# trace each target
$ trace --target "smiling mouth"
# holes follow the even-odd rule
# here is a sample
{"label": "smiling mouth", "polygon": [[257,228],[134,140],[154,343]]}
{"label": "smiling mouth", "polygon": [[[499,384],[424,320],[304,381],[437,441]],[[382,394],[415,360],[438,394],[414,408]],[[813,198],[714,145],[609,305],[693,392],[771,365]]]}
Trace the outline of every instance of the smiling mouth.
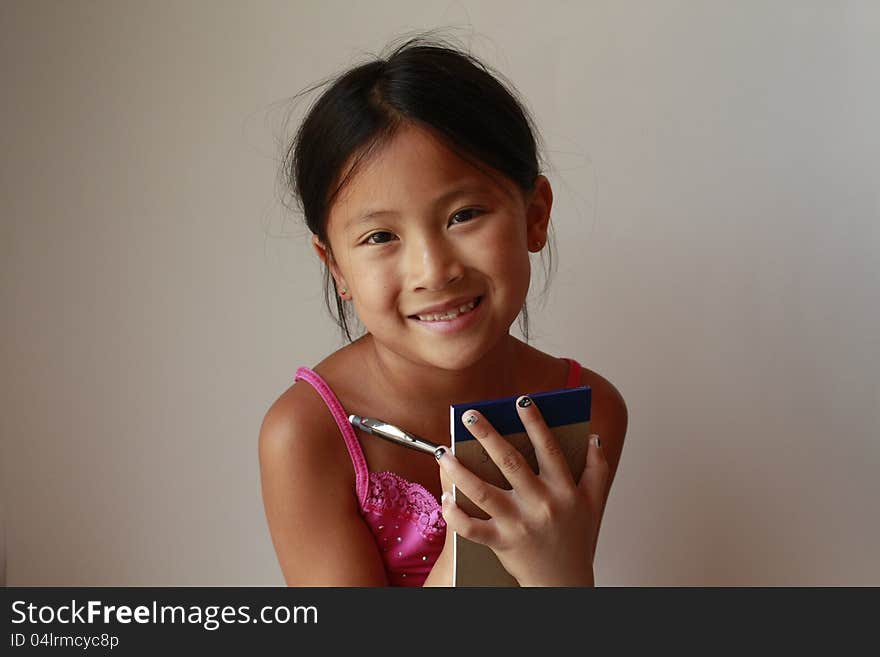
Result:
{"label": "smiling mouth", "polygon": [[461,316],[469,313],[479,306],[483,297],[479,296],[473,300],[457,308],[441,313],[431,313],[420,315],[412,315],[408,317],[418,321],[428,322],[441,321],[449,321]]}

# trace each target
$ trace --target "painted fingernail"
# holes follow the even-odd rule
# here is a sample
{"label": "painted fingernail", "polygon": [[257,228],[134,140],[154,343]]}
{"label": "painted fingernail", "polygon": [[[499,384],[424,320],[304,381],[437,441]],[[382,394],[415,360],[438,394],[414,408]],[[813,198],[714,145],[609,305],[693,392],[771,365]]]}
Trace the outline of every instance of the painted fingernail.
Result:
{"label": "painted fingernail", "polygon": [[439,446],[434,452],[435,457],[438,461],[446,454],[448,450],[445,446]]}
{"label": "painted fingernail", "polygon": [[517,405],[522,408],[526,408],[532,405],[532,400],[527,396],[523,396],[517,401]]}
{"label": "painted fingernail", "polygon": [[477,422],[478,418],[476,414],[468,413],[463,416],[464,425],[471,426]]}

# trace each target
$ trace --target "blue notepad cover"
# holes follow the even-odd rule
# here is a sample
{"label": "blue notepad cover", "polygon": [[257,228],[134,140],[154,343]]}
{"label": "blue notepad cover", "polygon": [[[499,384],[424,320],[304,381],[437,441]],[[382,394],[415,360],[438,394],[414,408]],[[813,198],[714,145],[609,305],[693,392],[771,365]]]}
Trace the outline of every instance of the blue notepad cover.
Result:
{"label": "blue notepad cover", "polygon": [[[591,387],[582,386],[530,394],[529,396],[537,406],[548,426],[555,427],[589,421],[591,413]],[[515,403],[517,396],[450,405],[455,443],[475,439],[460,418],[468,410],[478,410],[489,422],[499,434],[504,435],[525,432],[525,428],[519,418]]]}

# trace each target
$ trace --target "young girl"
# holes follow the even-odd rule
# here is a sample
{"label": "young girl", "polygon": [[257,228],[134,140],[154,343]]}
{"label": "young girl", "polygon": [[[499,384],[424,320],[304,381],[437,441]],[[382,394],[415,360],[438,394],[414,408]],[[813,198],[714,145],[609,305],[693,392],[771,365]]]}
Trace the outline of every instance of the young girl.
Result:
{"label": "young girl", "polygon": [[[325,266],[325,287],[332,275],[338,322],[350,342],[312,368],[299,367],[293,384],[266,412],[259,439],[263,495],[269,528],[286,583],[299,586],[451,585],[452,532],[491,547],[521,586],[592,585],[594,553],[602,514],[622,449],[628,416],[624,400],[610,382],[572,360],[547,354],[509,335],[510,326],[524,309],[530,282],[530,253],[539,253],[546,244],[552,200],[551,184],[538,171],[536,143],[528,115],[512,93],[473,57],[441,43],[412,39],[384,58],[341,74],[310,109],[288,153],[285,171],[312,233],[315,252]],[[602,437],[590,436],[586,467],[577,484],[535,405],[520,397],[517,409],[538,456],[537,475],[478,412],[467,425],[508,479],[512,491],[488,485],[465,469],[449,451],[437,459],[352,429],[347,414],[381,418],[433,442],[449,446],[449,404],[583,385],[592,387],[592,427]],[[467,517],[446,492],[454,485],[487,512],[489,520]],[[367,331],[352,342],[346,319],[351,306]]]}

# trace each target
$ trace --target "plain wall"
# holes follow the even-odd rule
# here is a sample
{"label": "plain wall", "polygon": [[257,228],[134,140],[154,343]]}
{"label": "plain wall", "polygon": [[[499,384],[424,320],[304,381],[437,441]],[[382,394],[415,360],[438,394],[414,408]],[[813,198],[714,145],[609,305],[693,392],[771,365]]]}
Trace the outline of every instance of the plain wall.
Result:
{"label": "plain wall", "polygon": [[299,218],[285,213],[277,197],[278,133],[289,97],[412,31],[443,26],[511,80],[526,98],[546,142],[559,267],[541,309],[537,276],[532,299],[533,344],[549,353],[576,358],[613,381],[627,399],[631,424],[599,541],[595,575],[601,585],[880,585],[878,353],[880,268],[880,5],[872,2],[542,2],[407,2],[3,2],[0,6],[0,65],[3,94],[0,251],[3,375],[0,406],[8,585],[277,585],[283,583],[263,514],[256,440],[263,415],[302,365],[313,366],[342,343],[322,303],[320,270]]}

